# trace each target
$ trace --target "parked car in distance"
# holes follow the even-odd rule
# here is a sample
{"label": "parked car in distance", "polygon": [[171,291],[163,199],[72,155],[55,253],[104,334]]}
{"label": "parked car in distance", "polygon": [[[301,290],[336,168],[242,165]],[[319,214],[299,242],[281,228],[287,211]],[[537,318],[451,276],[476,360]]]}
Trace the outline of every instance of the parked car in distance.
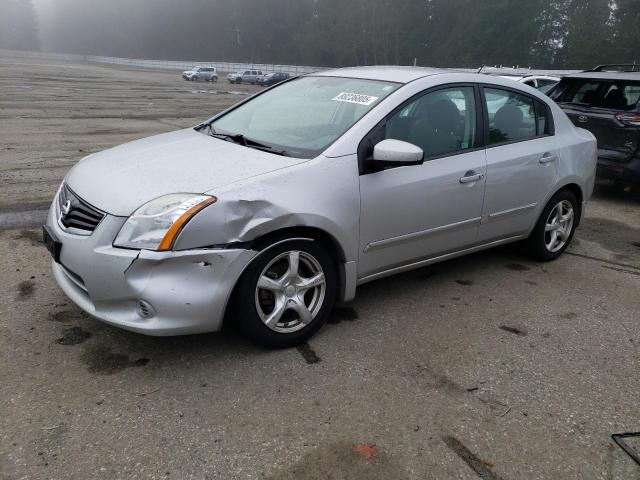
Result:
{"label": "parked car in distance", "polygon": [[565,76],[549,95],[557,102],[576,126],[589,130],[596,136],[598,143],[598,165],[597,172],[599,177],[612,180],[624,188],[632,184],[640,185],[640,65],[602,65],[590,71]]}
{"label": "parked car in distance", "polygon": [[269,86],[274,85],[281,82],[290,79],[290,74],[283,72],[276,72],[274,73],[270,73],[257,78],[256,83],[263,86]]}
{"label": "parked car in distance", "polygon": [[232,84],[239,83],[241,83],[242,75],[245,71],[239,71],[237,72],[230,72],[227,76],[227,81]]}
{"label": "parked car in distance", "polygon": [[244,83],[255,84],[259,77],[263,76],[262,70],[245,70],[240,72],[230,73],[227,77],[228,83],[237,84]]}
{"label": "parked car in distance", "polygon": [[186,80],[192,81],[196,81],[200,80],[216,82],[218,81],[217,71],[216,67],[211,67],[195,66],[190,70],[182,72],[182,78]]}
{"label": "parked car in distance", "polygon": [[594,188],[596,157],[595,137],[587,131],[574,126],[557,104],[539,92],[499,77],[422,68],[363,67],[332,70],[300,77],[263,91],[196,126],[131,142],[84,158],[67,173],[52,203],[42,234],[51,253],[54,278],[72,301],[93,316],[115,326],[150,335],[192,334],[219,330],[229,307],[245,333],[257,342],[274,347],[294,346],[308,339],[327,321],[335,301],[353,300],[357,286],[387,276],[518,240],[533,257],[544,262],[556,259],[568,246]]}
{"label": "parked car in distance", "polygon": [[560,77],[543,75],[514,76],[504,75],[501,77],[511,79],[530,86],[537,89],[543,93],[547,93],[560,81]]}

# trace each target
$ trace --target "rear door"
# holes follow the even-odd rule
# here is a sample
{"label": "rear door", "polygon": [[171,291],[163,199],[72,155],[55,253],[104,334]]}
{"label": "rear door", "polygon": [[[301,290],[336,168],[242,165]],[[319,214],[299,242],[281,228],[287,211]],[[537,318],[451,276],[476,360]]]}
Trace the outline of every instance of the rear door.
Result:
{"label": "rear door", "polygon": [[545,197],[557,181],[559,168],[560,154],[552,120],[552,114],[546,103],[521,91],[501,86],[485,85],[483,89],[483,103],[486,128],[485,133],[487,168],[482,223],[479,230],[479,242],[486,243],[524,234],[534,225]]}
{"label": "rear door", "polygon": [[636,126],[624,120],[625,116],[638,112],[640,96],[640,82],[612,80],[588,79],[565,79],[566,85],[561,89],[557,90],[554,98],[561,106],[575,125],[590,131],[596,136],[598,143],[598,158],[621,163],[627,163],[640,147],[640,126]]}

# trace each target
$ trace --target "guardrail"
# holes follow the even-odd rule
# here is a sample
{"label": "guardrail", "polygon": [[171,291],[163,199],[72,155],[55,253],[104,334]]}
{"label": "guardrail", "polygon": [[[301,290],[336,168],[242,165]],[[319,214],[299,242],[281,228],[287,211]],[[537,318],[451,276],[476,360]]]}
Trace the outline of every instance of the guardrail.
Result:
{"label": "guardrail", "polygon": [[[0,57],[4,56],[76,62],[88,62],[128,66],[144,68],[174,70],[181,71],[189,69],[196,65],[217,67],[219,74],[249,69],[254,70],[260,70],[264,73],[279,72],[285,72],[291,75],[300,75],[325,70],[330,67],[318,67],[310,66],[242,63],[202,61],[179,61],[123,58],[117,57],[39,52],[4,50],[0,49]],[[524,76],[529,75],[551,75],[560,76],[578,72],[580,70],[556,70],[542,69],[495,67],[483,66],[485,67],[472,69],[468,68],[453,68],[449,70],[491,74]]]}
{"label": "guardrail", "polygon": [[88,62],[119,65],[145,68],[183,71],[191,68],[196,65],[216,67],[219,73],[233,72],[247,69],[260,70],[264,73],[279,72],[284,72],[294,75],[301,75],[327,69],[322,67],[248,63],[217,62],[207,61],[175,61],[165,60],[135,59],[116,57],[72,54],[64,54],[44,52],[0,50],[0,56],[5,56],[75,62]]}

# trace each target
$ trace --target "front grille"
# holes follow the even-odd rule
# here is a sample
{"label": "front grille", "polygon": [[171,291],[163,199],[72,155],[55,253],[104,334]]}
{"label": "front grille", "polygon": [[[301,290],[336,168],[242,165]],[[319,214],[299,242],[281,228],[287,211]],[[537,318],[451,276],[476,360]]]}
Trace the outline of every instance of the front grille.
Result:
{"label": "front grille", "polygon": [[66,228],[75,229],[88,234],[92,233],[103,218],[105,214],[89,204],[76,195],[65,183],[62,187],[58,198],[59,216],[60,223]]}

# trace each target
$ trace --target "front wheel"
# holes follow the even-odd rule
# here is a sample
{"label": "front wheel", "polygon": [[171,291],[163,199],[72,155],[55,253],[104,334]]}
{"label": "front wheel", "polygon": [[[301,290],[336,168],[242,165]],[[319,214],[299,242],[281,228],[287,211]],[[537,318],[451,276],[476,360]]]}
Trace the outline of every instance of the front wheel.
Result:
{"label": "front wheel", "polygon": [[552,261],[559,257],[569,245],[572,239],[580,218],[580,210],[575,195],[568,190],[563,190],[553,196],[544,209],[531,235],[525,242],[525,248],[532,257],[540,261]]}
{"label": "front wheel", "polygon": [[290,347],[302,343],[311,337],[326,322],[334,303],[337,286],[337,277],[334,261],[324,247],[315,240],[290,240],[266,249],[245,271],[238,284],[235,297],[235,304],[241,327],[245,334],[258,343],[271,347]]}

